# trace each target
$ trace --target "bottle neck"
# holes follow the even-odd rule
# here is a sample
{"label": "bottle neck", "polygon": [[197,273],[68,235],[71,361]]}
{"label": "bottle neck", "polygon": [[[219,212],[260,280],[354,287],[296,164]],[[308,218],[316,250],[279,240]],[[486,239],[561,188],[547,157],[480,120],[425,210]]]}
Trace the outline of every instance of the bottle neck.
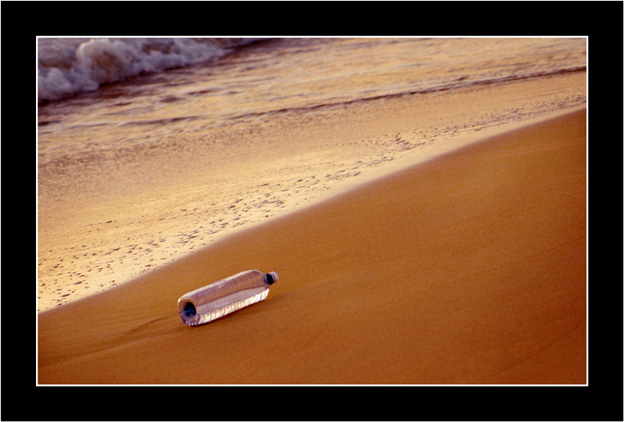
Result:
{"label": "bottle neck", "polygon": [[265,281],[268,285],[272,285],[273,284],[278,280],[278,276],[276,272],[271,272],[266,274],[265,275]]}

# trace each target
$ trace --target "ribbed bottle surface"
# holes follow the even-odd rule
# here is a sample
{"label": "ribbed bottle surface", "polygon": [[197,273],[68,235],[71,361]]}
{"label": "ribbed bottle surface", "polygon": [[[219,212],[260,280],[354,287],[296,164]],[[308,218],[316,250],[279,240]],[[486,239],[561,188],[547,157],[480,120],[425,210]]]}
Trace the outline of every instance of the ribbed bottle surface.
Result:
{"label": "ribbed bottle surface", "polygon": [[185,324],[192,326],[203,324],[265,299],[268,294],[270,284],[277,279],[277,274],[270,272],[268,281],[264,273],[257,270],[251,270],[242,272],[183,295],[178,301],[178,309],[180,317]]}

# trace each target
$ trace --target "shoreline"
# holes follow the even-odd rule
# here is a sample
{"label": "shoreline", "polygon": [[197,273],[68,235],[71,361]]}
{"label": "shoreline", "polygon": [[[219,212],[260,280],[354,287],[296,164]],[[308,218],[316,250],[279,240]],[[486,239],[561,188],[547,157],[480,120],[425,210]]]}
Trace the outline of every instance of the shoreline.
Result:
{"label": "shoreline", "polygon": [[[569,74],[538,80],[517,81],[505,85],[380,100],[301,115],[275,116],[268,122],[240,122],[227,131],[211,134],[226,143],[223,147],[207,142],[182,144],[175,140],[165,140],[163,150],[153,149],[148,156],[140,149],[111,160],[95,155],[75,165],[72,180],[57,172],[53,177],[40,179],[47,183],[55,183],[60,187],[46,186],[39,194],[39,309],[45,311],[115,287],[238,232],[346,191],[381,176],[426,160],[488,136],[558,114],[557,103],[575,102],[569,87],[585,83],[585,75]],[[568,105],[563,112],[580,107]],[[160,175],[148,170],[161,169]],[[535,96],[545,100],[536,104]]]}
{"label": "shoreline", "polygon": [[[442,156],[365,183],[331,198],[237,233],[116,288],[39,314],[38,341],[38,382],[42,384],[137,384],[282,385],[305,384],[505,385],[509,384],[586,385],[586,112],[585,108],[491,136]],[[280,277],[265,301],[193,330],[181,323],[173,305],[181,294],[249,267],[278,273]],[[179,359],[179,349],[199,359]]]}

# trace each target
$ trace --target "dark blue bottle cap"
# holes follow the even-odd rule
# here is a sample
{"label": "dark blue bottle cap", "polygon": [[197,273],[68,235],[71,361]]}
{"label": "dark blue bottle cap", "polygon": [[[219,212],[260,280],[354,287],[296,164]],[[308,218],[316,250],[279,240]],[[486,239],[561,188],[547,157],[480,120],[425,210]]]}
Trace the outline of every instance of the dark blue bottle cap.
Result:
{"label": "dark blue bottle cap", "polygon": [[267,274],[266,273],[265,278],[266,280],[269,285],[271,285],[275,283],[278,279],[278,274],[275,272],[271,272]]}

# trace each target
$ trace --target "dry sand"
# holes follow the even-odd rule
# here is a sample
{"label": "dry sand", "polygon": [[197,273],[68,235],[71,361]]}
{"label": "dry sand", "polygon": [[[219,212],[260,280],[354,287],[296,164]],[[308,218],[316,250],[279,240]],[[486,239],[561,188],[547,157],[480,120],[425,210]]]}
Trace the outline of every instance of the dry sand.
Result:
{"label": "dry sand", "polygon": [[[142,383],[179,384],[585,384],[586,380],[586,124],[585,109],[492,137],[430,161],[393,173],[323,202],[239,232],[157,270],[110,290],[38,315],[38,382],[42,384],[129,384]],[[266,300],[204,326],[193,328],[183,325],[176,311],[176,298],[193,289],[251,267],[280,273]]]}

